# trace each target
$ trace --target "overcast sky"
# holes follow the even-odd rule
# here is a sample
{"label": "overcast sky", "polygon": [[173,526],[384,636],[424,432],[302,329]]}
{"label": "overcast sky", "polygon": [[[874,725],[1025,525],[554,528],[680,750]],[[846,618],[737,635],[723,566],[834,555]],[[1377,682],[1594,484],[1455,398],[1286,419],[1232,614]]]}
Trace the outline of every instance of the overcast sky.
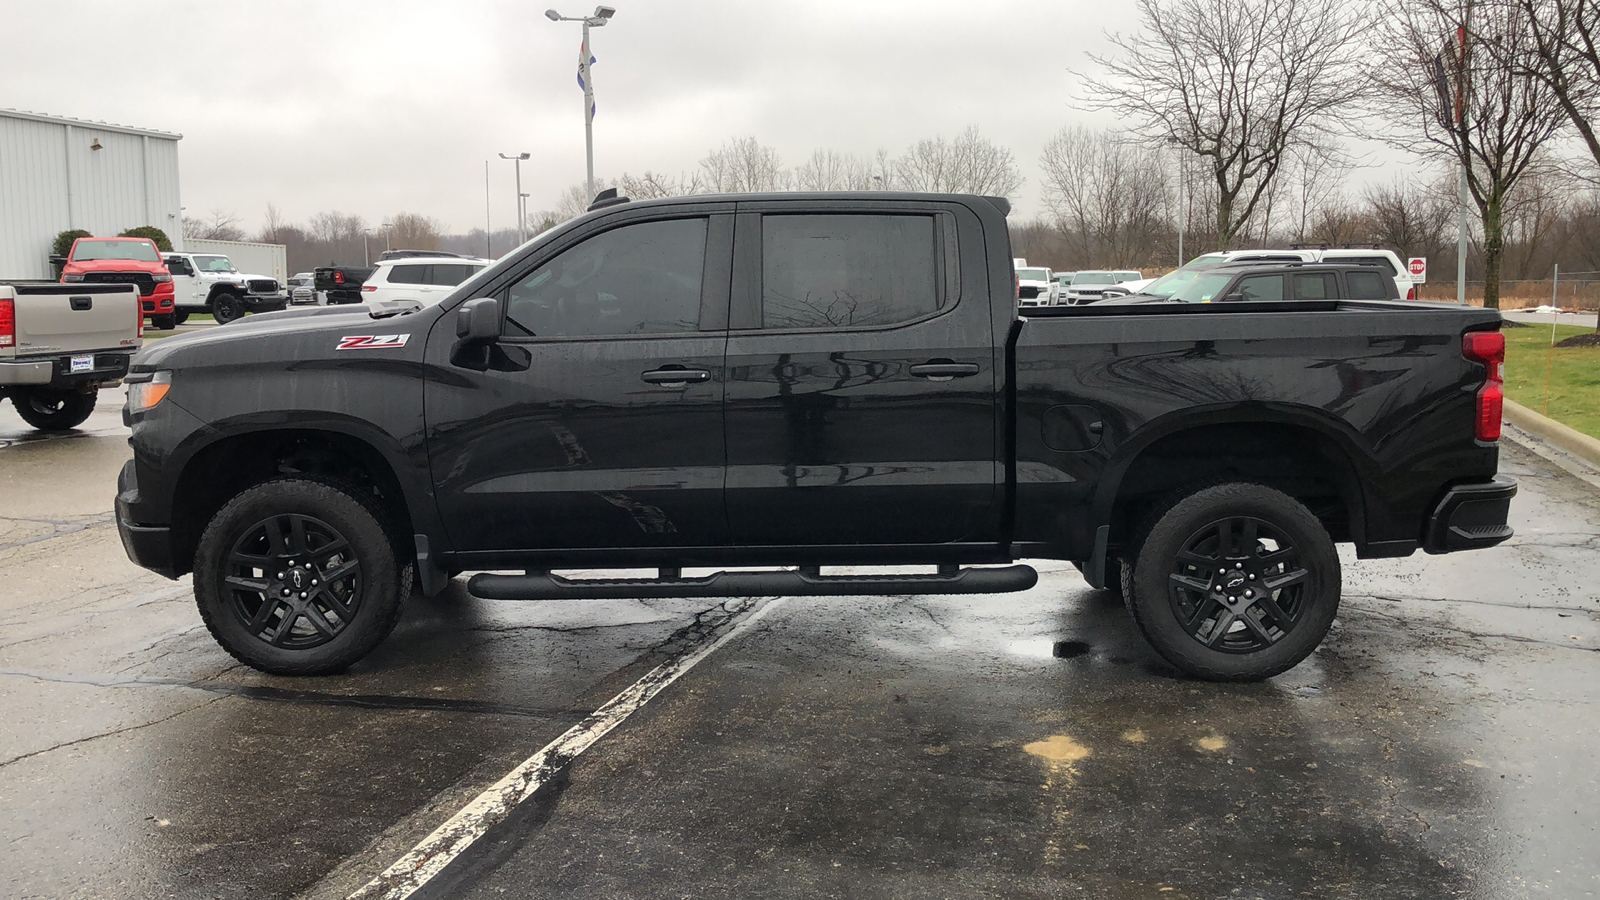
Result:
{"label": "overcast sky", "polygon": [[[584,179],[582,97],[575,78],[580,26],[544,19],[545,0],[187,2],[183,0],[53,3],[0,0],[6,42],[0,77],[0,106],[183,133],[180,149],[183,204],[192,218],[219,209],[234,212],[253,233],[271,201],[294,223],[326,209],[357,213],[374,222],[400,210],[432,215],[453,232],[484,226],[484,160],[490,160],[490,214],[496,229],[513,223],[512,164],[495,158],[497,152],[529,151],[522,175],[531,209],[552,208],[563,189]],[[1132,3],[1115,0],[828,2],[824,0],[613,0],[617,17],[594,32],[597,175],[693,171],[704,153],[732,137],[754,135],[793,167],[818,147],[869,155],[881,148],[897,155],[918,138],[954,134],[970,124],[1013,152],[1026,179],[1016,211],[1024,218],[1039,212],[1039,152],[1053,133],[1067,123],[1112,124],[1110,117],[1081,110],[1078,73],[1105,30],[1136,30]],[[565,15],[586,14],[592,6],[567,6]]]}

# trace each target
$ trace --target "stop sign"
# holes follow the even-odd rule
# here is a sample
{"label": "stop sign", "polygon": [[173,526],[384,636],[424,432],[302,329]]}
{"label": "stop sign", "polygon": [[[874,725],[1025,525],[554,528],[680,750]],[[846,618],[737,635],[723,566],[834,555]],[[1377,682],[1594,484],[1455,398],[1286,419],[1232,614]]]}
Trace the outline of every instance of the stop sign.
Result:
{"label": "stop sign", "polygon": [[1412,277],[1412,281],[1416,283],[1423,283],[1426,279],[1426,258],[1416,257],[1418,258],[1410,258],[1408,268]]}

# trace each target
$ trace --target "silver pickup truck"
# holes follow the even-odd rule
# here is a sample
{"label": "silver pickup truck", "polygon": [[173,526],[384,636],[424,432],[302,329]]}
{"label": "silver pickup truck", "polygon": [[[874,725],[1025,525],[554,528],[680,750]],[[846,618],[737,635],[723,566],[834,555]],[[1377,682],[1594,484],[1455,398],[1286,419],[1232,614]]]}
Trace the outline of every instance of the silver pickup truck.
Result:
{"label": "silver pickup truck", "polygon": [[135,284],[60,284],[48,282],[0,281],[0,400],[9,397],[24,420],[42,430],[68,430],[84,422],[94,409],[98,388],[118,384],[127,373],[130,357],[142,344],[143,320]]}

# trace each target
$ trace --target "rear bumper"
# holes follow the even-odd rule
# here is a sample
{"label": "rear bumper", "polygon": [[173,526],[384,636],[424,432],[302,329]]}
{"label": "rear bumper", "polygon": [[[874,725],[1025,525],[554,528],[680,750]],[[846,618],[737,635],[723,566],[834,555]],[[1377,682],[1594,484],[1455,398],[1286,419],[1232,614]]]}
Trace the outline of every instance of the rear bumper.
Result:
{"label": "rear bumper", "polygon": [[1497,476],[1490,482],[1458,485],[1448,490],[1429,517],[1423,547],[1428,553],[1437,554],[1465,550],[1480,549],[1497,545],[1512,536],[1514,530],[1507,524],[1510,503],[1518,489],[1517,481],[1505,476]]}
{"label": "rear bumper", "polygon": [[[131,357],[130,352],[107,352],[101,351],[38,359],[0,361],[0,386],[33,386],[66,389],[82,387],[86,384],[103,384],[119,381],[127,374]],[[92,357],[92,367],[78,372],[71,371],[73,357]]]}
{"label": "rear bumper", "polygon": [[128,460],[118,476],[118,491],[115,504],[118,532],[126,554],[133,563],[169,578],[176,578],[171,529],[166,526],[151,526],[136,524],[131,512],[140,502],[136,481],[134,461]]}

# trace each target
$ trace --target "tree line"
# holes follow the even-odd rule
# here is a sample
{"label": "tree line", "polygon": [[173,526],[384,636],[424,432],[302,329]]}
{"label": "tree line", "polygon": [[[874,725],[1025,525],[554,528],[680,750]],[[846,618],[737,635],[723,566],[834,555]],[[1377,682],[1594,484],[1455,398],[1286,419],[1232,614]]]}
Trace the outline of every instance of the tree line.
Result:
{"label": "tree line", "polygon": [[[1558,260],[1600,270],[1593,225],[1600,164],[1600,3],[1595,0],[1136,0],[1139,30],[1107,35],[1075,104],[1115,114],[1122,129],[1064,128],[1050,139],[1038,161],[1046,213],[1037,221],[1017,224],[1019,252],[1063,268],[1164,266],[1177,263],[1180,232],[1186,254],[1246,245],[1378,243],[1405,255],[1428,256],[1435,272],[1455,267],[1452,219],[1463,204],[1473,213],[1468,278],[1484,280],[1485,305],[1498,306],[1500,278],[1541,275]],[[727,141],[684,173],[623,173],[599,184],[639,199],[713,192],[902,189],[1014,196],[1026,181],[1013,154],[970,127],[959,134],[919,139],[897,156],[881,150],[869,156],[821,148],[794,166],[752,136]],[[291,268],[360,257],[376,236],[410,247],[492,252],[509,248],[515,230],[445,235],[437,221],[416,212],[391,215],[382,229],[344,212],[320,213],[304,225],[285,224],[270,206],[260,237],[289,245]],[[1409,175],[1357,192],[1349,188],[1348,137],[1383,141],[1417,160]],[[591,199],[576,185],[524,223],[536,231],[582,213]],[[186,235],[243,238],[236,216],[215,211],[210,218],[185,223]]]}

